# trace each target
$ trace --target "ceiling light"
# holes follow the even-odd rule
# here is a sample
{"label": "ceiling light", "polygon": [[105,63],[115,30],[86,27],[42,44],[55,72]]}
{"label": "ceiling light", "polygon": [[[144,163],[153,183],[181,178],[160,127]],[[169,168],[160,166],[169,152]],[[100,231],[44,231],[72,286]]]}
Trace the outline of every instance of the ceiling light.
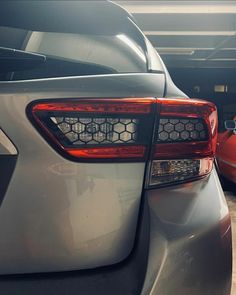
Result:
{"label": "ceiling light", "polygon": [[175,36],[173,35],[180,36],[182,35],[187,36],[225,36],[234,36],[236,35],[236,31],[144,31],[145,35],[151,35],[153,36],[157,35],[162,36],[160,35]]}
{"label": "ceiling light", "polygon": [[130,2],[126,1],[118,1],[116,2],[126,8],[130,13],[139,14],[186,14],[190,13],[197,14],[229,14],[236,13],[236,6],[235,2],[231,1],[223,1],[226,3],[214,2],[212,3],[208,1],[206,3],[191,1],[145,1],[145,4],[138,1],[134,1]]}
{"label": "ceiling light", "polygon": [[162,55],[192,55],[196,52],[192,49],[180,48],[157,48],[158,53]]}

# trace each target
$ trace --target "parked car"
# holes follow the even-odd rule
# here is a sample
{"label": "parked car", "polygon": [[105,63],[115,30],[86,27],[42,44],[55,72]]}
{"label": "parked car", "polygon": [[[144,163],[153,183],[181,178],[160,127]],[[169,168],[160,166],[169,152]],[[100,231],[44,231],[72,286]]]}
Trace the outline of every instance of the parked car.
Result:
{"label": "parked car", "polygon": [[216,157],[219,169],[220,174],[233,183],[236,183],[236,152],[235,154],[236,146],[236,116],[231,120],[226,120],[225,123],[225,131],[219,133],[218,135],[217,152]]}
{"label": "parked car", "polygon": [[87,294],[123,294],[230,294],[231,276],[231,228],[228,208],[213,164],[217,137],[217,117],[215,105],[207,101],[189,99],[172,81],[164,64],[154,48],[138,27],[133,17],[119,6],[111,2],[83,1],[1,1],[0,18],[0,78],[0,200],[0,294],[41,294]]}

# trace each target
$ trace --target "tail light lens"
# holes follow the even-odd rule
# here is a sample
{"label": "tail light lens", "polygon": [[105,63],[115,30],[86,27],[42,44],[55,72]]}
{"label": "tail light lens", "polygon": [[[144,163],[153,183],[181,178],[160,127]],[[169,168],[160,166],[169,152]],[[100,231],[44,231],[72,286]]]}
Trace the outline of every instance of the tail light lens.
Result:
{"label": "tail light lens", "polygon": [[115,159],[118,161],[145,161],[147,157],[148,147],[152,136],[152,132],[145,132],[144,128],[153,125],[153,118],[155,103],[155,98],[133,99],[124,98],[122,99],[80,99],[68,100],[65,102],[55,101],[34,103],[30,105],[28,113],[32,121],[41,133],[49,142],[54,148],[64,156],[73,160],[86,161],[111,161]]}
{"label": "tail light lens", "polygon": [[155,160],[152,162],[150,178],[149,179],[149,186],[162,185],[166,184],[170,184],[178,182],[182,182],[202,177],[210,173],[212,169],[213,162],[213,158],[205,158],[203,159],[189,159]]}
{"label": "tail light lens", "polygon": [[212,168],[216,145],[217,129],[217,114],[215,106],[211,103],[203,101],[188,99],[122,98],[120,99],[77,99],[41,101],[31,103],[28,107],[27,113],[31,121],[39,131],[54,148],[65,157],[77,161],[127,161],[145,161],[149,163],[150,170],[147,183],[150,187],[192,180],[209,174]]}
{"label": "tail light lens", "polygon": [[217,132],[217,113],[215,105],[211,103],[199,100],[173,99],[158,99],[160,111],[159,120],[155,129],[154,142],[148,182],[148,186],[152,186],[177,183],[187,181],[205,176],[211,172],[213,164],[213,160],[216,148]]}

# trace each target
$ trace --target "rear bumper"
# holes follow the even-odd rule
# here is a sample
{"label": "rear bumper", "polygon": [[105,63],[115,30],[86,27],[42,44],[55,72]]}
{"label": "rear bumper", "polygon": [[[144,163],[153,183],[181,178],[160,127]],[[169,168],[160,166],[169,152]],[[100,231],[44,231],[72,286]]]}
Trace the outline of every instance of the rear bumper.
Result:
{"label": "rear bumper", "polygon": [[140,219],[139,230],[136,240],[136,246],[129,258],[117,265],[90,271],[79,271],[33,275],[0,276],[0,294],[23,295],[53,294],[62,295],[87,294],[91,295],[110,294],[116,295],[120,294],[165,295],[181,294],[222,295],[229,295],[231,282],[231,227],[228,209],[217,175],[214,171],[208,179],[184,185],[147,191],[143,197],[143,204]]}

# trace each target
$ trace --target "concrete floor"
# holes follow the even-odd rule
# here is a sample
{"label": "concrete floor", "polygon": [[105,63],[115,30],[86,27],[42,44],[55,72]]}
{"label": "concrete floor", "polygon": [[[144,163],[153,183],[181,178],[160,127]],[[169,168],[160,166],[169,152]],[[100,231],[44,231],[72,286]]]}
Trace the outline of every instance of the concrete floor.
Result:
{"label": "concrete floor", "polygon": [[233,269],[232,284],[232,288],[231,295],[236,295],[236,187],[233,188],[229,186],[228,186],[224,188],[224,189],[226,197],[230,211],[232,223],[232,228],[233,246]]}

